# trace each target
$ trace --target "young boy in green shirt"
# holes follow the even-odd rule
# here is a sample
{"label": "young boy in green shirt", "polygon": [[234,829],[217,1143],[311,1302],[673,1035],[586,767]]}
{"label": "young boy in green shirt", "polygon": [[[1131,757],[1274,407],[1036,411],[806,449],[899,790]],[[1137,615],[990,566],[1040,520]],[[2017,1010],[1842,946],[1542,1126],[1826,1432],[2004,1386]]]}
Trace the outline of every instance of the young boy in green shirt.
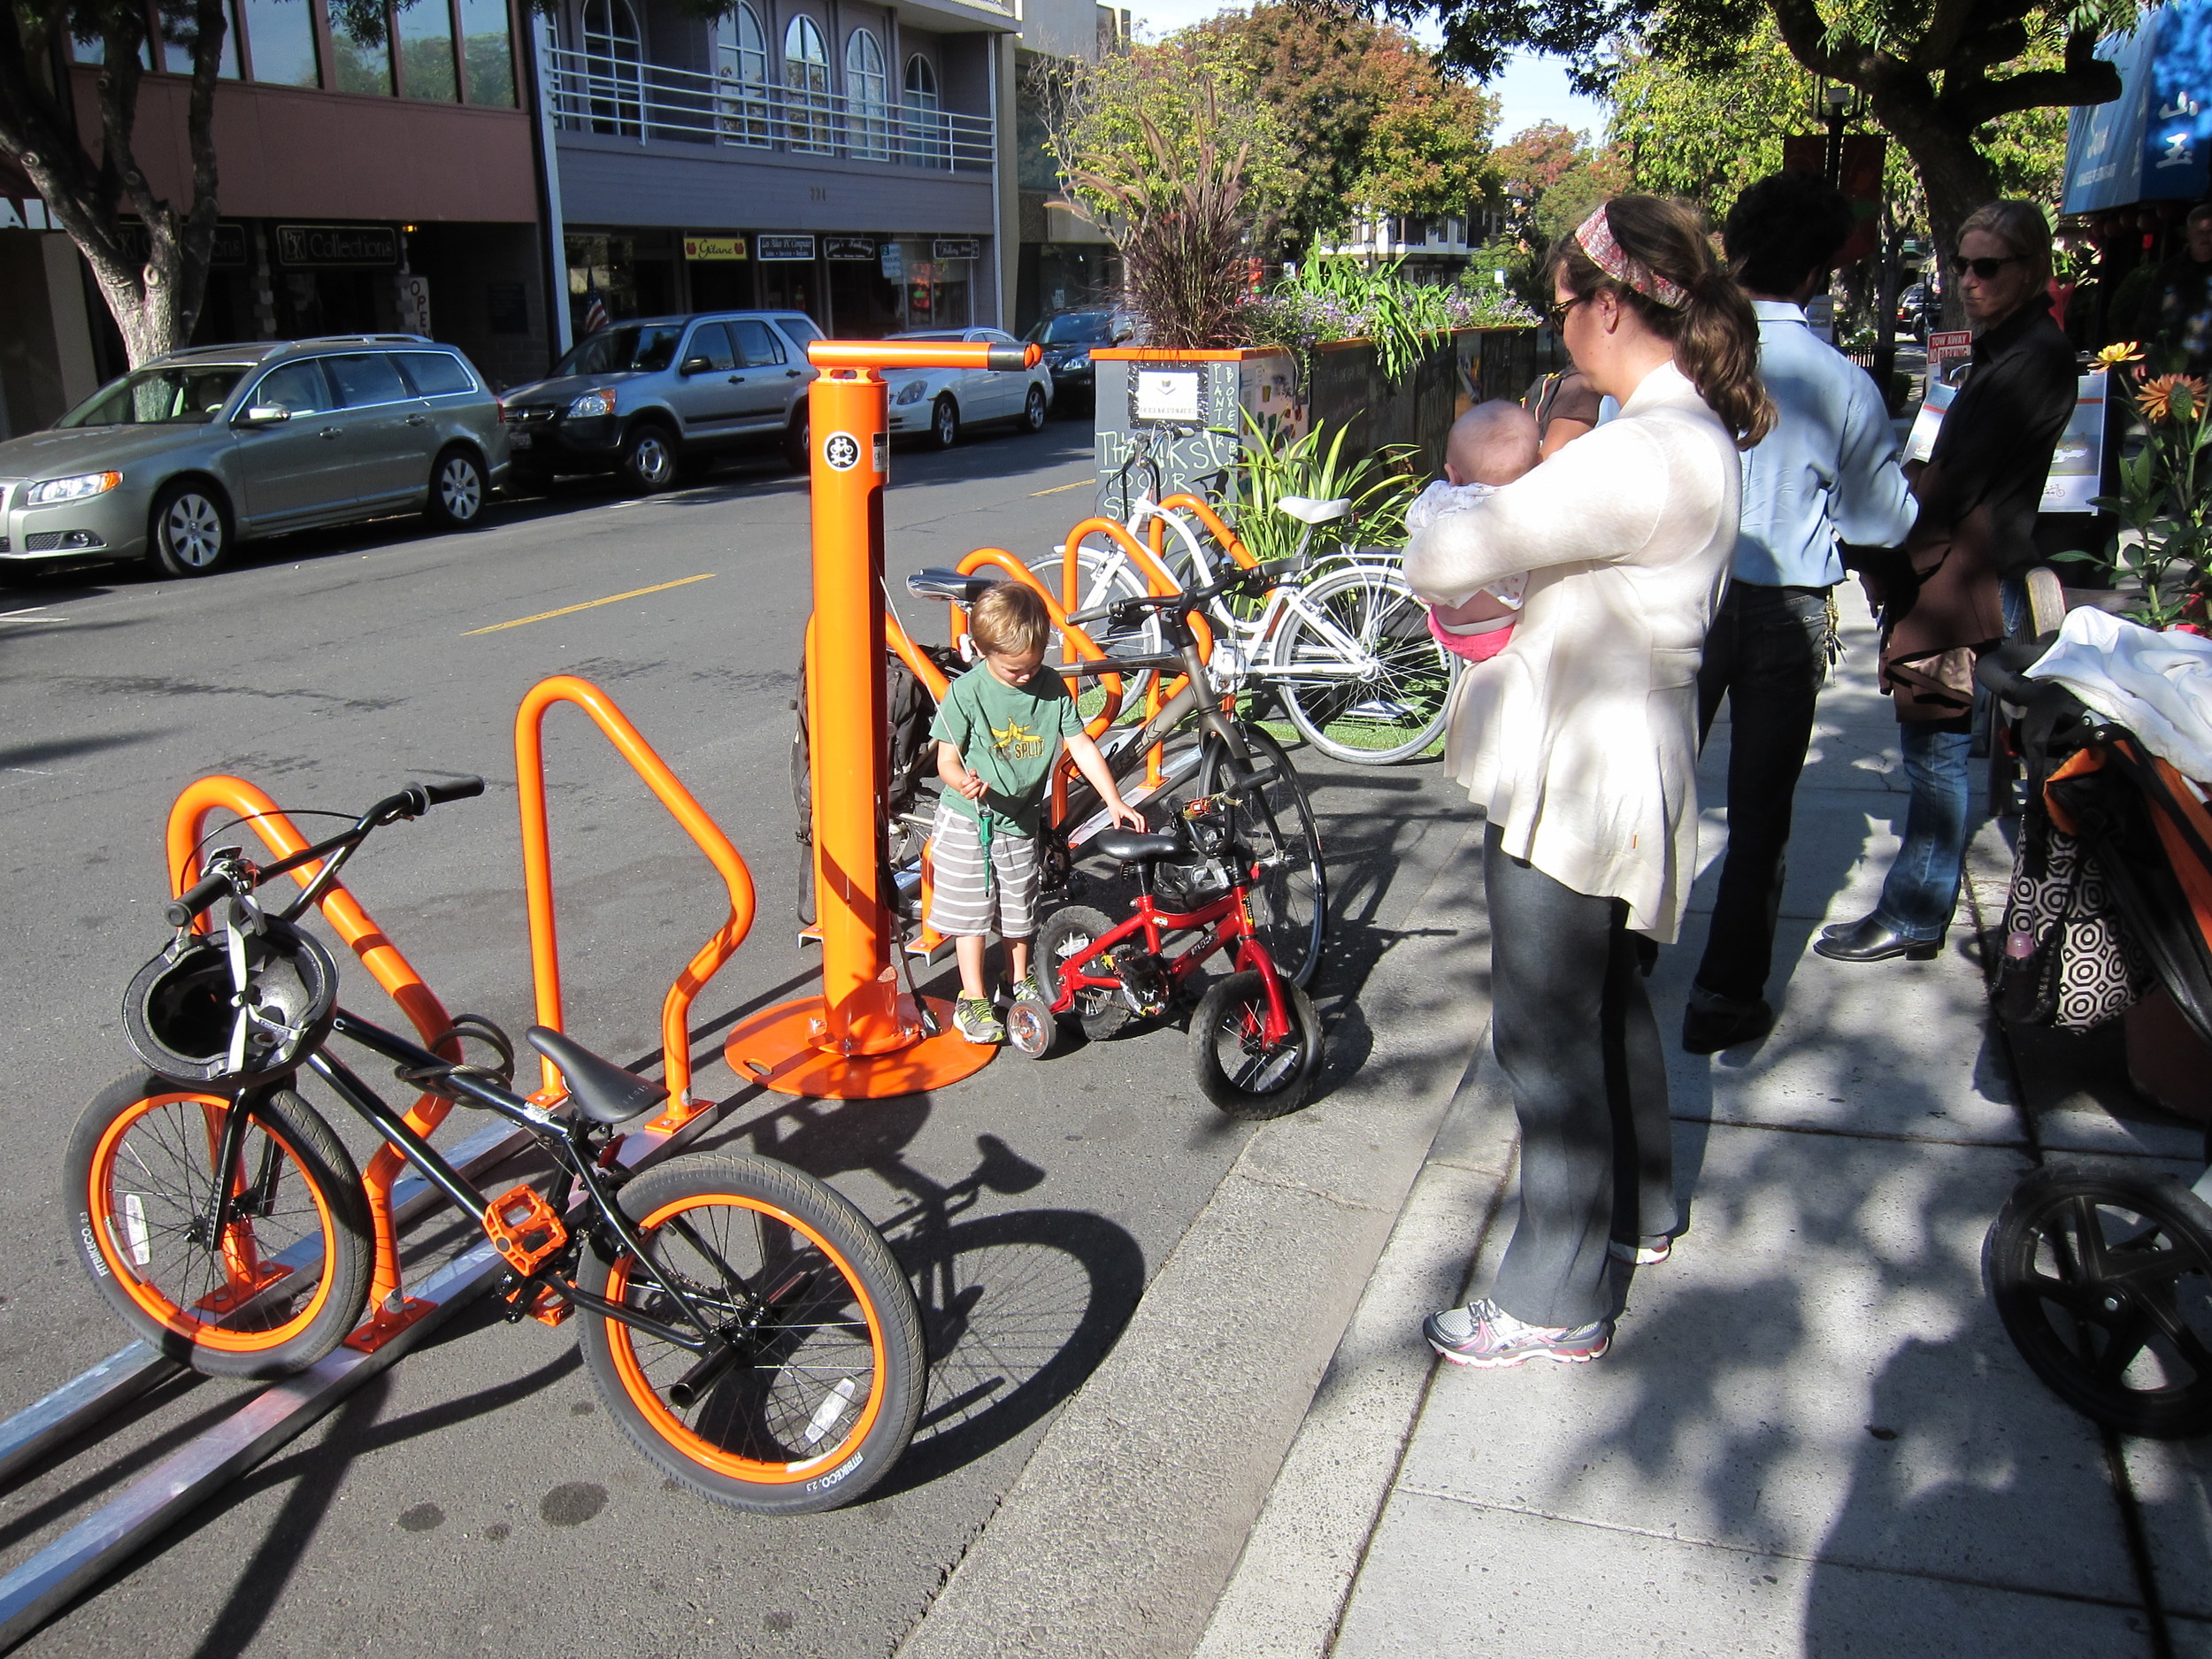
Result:
{"label": "young boy in green shirt", "polygon": [[986,936],[995,931],[1005,942],[1015,997],[1038,995],[1029,960],[1040,874],[1035,843],[1061,742],[1110,810],[1116,823],[1141,831],[1145,820],[1122,797],[1059,672],[1041,666],[1051,634],[1049,613],[1033,589],[1007,580],[987,589],[972,608],[968,629],[984,659],[951,685],[933,724],[943,792],[932,832],[933,880],[928,921],[936,931],[954,939],[962,988],[955,1007],[955,1027],[972,1043],[1002,1042],[1006,1033],[985,990]]}

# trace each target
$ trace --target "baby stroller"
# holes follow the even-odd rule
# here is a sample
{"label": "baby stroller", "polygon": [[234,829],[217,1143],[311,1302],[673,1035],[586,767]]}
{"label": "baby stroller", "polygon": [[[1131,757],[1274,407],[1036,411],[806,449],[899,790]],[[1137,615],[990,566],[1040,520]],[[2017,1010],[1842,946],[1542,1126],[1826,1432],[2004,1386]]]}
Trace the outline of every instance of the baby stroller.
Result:
{"label": "baby stroller", "polygon": [[[2092,710],[2062,683],[2023,674],[2055,641],[2048,636],[1985,653],[1976,672],[2012,721],[2011,741],[2027,772],[2026,805],[1993,990],[2008,1018],[2083,1029],[2116,1015],[2154,987],[2164,989],[2192,1031],[2212,1044],[2212,819],[2197,788],[2127,727]],[[1982,1262],[1988,1292],[2008,1333],[2036,1373],[2074,1409],[2124,1433],[2176,1440],[2212,1432],[2212,1167],[2191,1187],[2172,1176],[2057,1163],[2031,1173],[2016,1187],[1988,1233]]]}

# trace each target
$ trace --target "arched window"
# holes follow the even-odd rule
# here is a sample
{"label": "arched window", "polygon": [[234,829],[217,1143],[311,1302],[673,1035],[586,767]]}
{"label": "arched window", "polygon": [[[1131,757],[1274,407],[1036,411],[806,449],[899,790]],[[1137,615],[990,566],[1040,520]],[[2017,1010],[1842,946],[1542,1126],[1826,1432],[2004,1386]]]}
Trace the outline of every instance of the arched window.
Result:
{"label": "arched window", "polygon": [[932,64],[918,53],[909,58],[903,77],[908,157],[915,165],[949,169],[950,163],[944,121],[941,114],[937,80]]}
{"label": "arched window", "polygon": [[813,153],[830,153],[833,147],[829,61],[826,41],[817,23],[803,13],[794,17],[787,27],[783,44],[785,86],[789,88],[790,142],[794,149]]}
{"label": "arched window", "polygon": [[850,152],[856,156],[876,160],[888,160],[888,79],[884,56],[877,39],[870,30],[861,27],[849,35],[845,54],[845,90],[849,115]]}
{"label": "arched window", "polygon": [[749,4],[741,4],[716,22],[716,66],[722,100],[722,130],[726,142],[766,148],[772,141],[769,119],[768,58],[764,35],[757,15]]}
{"label": "arched window", "polygon": [[641,35],[629,0],[588,0],[583,10],[583,37],[592,130],[639,137],[642,132]]}

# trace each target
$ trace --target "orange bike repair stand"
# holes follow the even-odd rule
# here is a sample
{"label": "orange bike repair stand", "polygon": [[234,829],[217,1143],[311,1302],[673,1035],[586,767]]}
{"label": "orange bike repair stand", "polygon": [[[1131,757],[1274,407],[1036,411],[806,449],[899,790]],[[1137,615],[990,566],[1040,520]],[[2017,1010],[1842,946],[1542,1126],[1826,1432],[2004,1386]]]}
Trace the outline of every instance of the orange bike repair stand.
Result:
{"label": "orange bike repair stand", "polygon": [[939,1033],[929,1035],[913,1000],[900,994],[891,956],[895,944],[880,885],[886,737],[883,492],[887,471],[887,388],[879,370],[944,367],[1010,371],[1035,365],[1041,348],[960,343],[817,341],[808,348],[810,361],[822,372],[808,392],[815,610],[808,676],[816,896],[823,956],[821,995],[775,1006],[741,1023],[726,1041],[725,1055],[735,1075],[790,1095],[846,1100],[886,1098],[933,1089],[972,1075],[995,1056],[995,1047],[968,1043],[952,1027],[949,1005],[932,998]]}

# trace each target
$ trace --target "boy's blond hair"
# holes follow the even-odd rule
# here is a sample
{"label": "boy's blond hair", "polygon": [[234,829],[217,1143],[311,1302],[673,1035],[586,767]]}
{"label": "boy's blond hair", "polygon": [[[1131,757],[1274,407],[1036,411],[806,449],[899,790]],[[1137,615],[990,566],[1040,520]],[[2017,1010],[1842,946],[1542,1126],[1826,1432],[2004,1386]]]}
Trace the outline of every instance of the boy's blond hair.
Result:
{"label": "boy's blond hair", "polygon": [[1046,649],[1051,632],[1050,617],[1041,599],[1028,586],[1010,580],[994,584],[976,602],[970,613],[969,634],[984,651],[996,655],[1022,656]]}

